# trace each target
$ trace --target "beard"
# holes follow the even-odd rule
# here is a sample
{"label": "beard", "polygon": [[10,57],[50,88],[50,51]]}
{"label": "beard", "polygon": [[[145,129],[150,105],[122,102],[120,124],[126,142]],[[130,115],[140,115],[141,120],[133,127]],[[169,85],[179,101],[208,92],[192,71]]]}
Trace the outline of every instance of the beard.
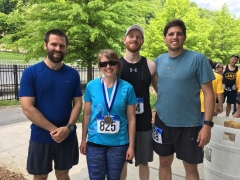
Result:
{"label": "beard", "polygon": [[[63,61],[65,54],[64,54],[60,51],[50,51],[48,48],[47,50],[47,55],[49,60],[54,63],[58,63],[62,61]],[[62,55],[58,57],[54,57],[54,53],[59,53]]]}
{"label": "beard", "polygon": [[137,45],[139,46],[132,47],[130,44],[126,44],[127,51],[128,49],[129,51],[135,53],[133,52],[137,52],[140,51],[141,47],[142,46]]}

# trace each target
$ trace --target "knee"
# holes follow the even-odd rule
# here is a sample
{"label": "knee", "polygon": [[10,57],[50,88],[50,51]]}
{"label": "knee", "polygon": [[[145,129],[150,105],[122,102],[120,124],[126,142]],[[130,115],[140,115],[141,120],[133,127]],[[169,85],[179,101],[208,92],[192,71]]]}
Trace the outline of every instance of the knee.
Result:
{"label": "knee", "polygon": [[67,171],[63,171],[55,170],[55,174],[57,179],[60,180],[69,180],[70,179],[68,173],[68,169]]}
{"label": "knee", "polygon": [[194,174],[198,173],[197,165],[195,164],[191,164],[185,163],[185,169],[188,174]]}
{"label": "knee", "polygon": [[33,175],[33,180],[47,180],[48,176],[48,174],[44,175]]}
{"label": "knee", "polygon": [[160,157],[160,166],[164,168],[165,167],[170,167],[172,163],[173,159],[173,156],[168,156],[166,157]]}

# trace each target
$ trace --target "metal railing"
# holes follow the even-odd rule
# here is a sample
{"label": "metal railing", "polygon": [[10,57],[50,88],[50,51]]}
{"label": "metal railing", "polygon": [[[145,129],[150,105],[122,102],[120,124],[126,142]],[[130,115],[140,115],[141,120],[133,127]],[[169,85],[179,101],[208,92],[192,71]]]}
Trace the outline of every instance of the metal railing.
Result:
{"label": "metal railing", "polygon": [[[6,65],[0,64],[0,100],[4,100],[19,99],[18,94],[20,85],[19,85],[22,74],[25,69],[32,65]],[[82,89],[84,92],[87,82],[87,67],[71,66],[72,67],[78,71],[80,76],[81,81]],[[98,68],[94,67],[93,67],[92,71],[92,75],[93,79],[99,77],[103,76],[102,75]]]}

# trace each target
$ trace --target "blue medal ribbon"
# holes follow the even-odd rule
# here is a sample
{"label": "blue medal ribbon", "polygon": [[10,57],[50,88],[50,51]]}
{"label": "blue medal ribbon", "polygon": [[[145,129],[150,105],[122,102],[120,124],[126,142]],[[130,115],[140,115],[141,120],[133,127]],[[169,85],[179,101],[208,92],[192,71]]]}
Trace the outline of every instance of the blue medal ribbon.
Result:
{"label": "blue medal ribbon", "polygon": [[109,115],[109,113],[112,107],[115,100],[116,95],[118,87],[118,79],[116,79],[114,84],[112,93],[111,96],[110,100],[109,97],[106,84],[103,78],[102,79],[102,87],[104,96],[105,104]]}

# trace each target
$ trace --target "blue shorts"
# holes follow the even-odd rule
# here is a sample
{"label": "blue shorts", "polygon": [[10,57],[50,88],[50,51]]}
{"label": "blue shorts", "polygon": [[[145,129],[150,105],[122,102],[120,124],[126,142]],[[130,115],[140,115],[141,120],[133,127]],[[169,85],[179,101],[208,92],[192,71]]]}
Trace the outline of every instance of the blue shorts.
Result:
{"label": "blue shorts", "polygon": [[107,179],[110,180],[119,180],[121,175],[122,169],[126,158],[126,154],[128,147],[128,145],[118,146],[91,146],[88,142],[86,153],[89,176],[90,180],[105,180],[105,176],[107,175]]}
{"label": "blue shorts", "polygon": [[78,142],[77,137],[73,137],[73,138],[66,140],[68,141],[64,141],[61,143],[56,143],[50,144],[34,142],[35,141],[30,140],[28,152],[27,166],[27,170],[29,174],[36,175],[45,175],[51,172],[52,170],[52,161],[54,161],[54,169],[59,170],[68,170],[72,168],[72,166],[78,164],[79,156]]}
{"label": "blue shorts", "polygon": [[199,147],[198,146],[199,143],[197,142],[198,134],[203,126],[191,127],[170,127],[165,125],[160,119],[157,113],[156,112],[155,121],[155,125],[163,130],[162,133],[162,144],[158,143],[154,141],[153,146],[153,150],[160,156],[169,156],[175,153],[177,158],[191,164],[195,164],[202,163],[203,161],[203,148]]}

